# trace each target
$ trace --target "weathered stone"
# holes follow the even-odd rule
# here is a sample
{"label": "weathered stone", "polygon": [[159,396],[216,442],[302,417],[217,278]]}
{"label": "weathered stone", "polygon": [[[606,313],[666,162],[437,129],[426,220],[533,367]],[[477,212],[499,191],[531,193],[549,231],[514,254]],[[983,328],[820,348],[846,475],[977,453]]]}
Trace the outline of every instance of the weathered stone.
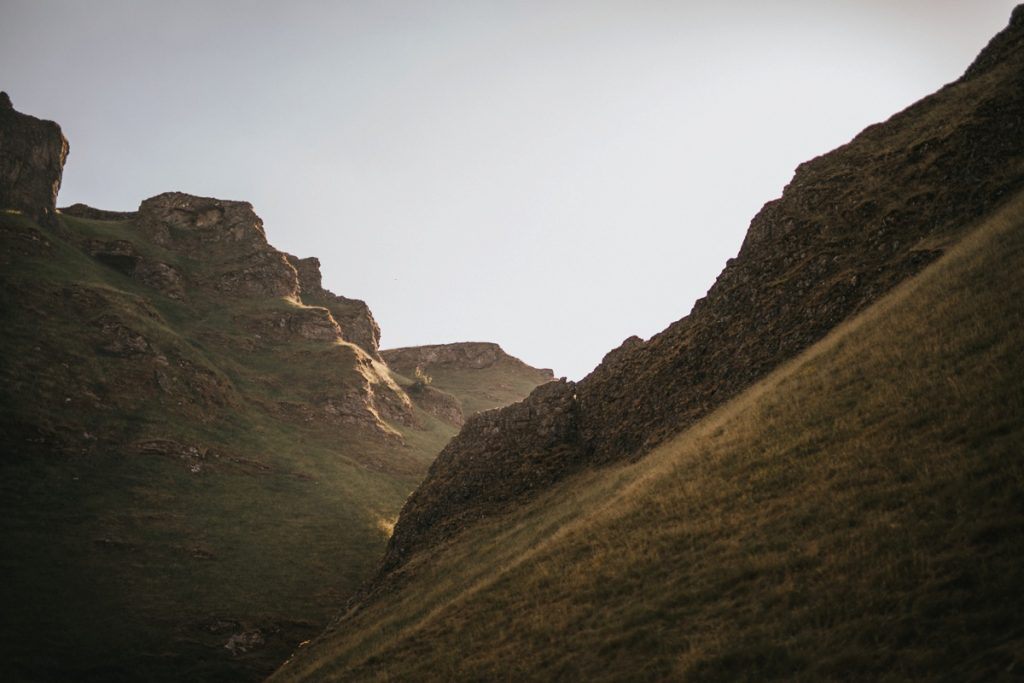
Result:
{"label": "weathered stone", "polygon": [[53,224],[56,207],[56,199],[60,186],[63,168],[69,149],[68,143],[57,124],[14,111],[8,94],[0,92],[0,210],[8,209],[20,211],[47,225]]}
{"label": "weathered stone", "polygon": [[460,342],[456,343],[399,348],[384,350],[382,354],[388,364],[402,372],[408,374],[416,367],[451,367],[465,369],[482,369],[494,366],[498,362],[514,363],[524,369],[535,370],[541,382],[553,379],[553,372],[549,369],[535,369],[518,359],[506,353],[498,344],[486,342]]}
{"label": "weathered stone", "polygon": [[261,219],[255,214],[249,202],[229,201],[170,192],[142,201],[135,221],[138,230],[152,241],[172,251],[202,260],[212,271],[206,280],[196,283],[224,295],[236,297],[298,297],[298,279],[295,270],[281,253],[268,244]]}
{"label": "weathered stone", "polygon": [[289,254],[284,254],[298,274],[301,301],[310,306],[322,306],[328,309],[341,328],[342,338],[360,347],[375,360],[382,360],[379,351],[380,330],[368,306],[363,301],[336,295],[330,291],[323,288],[319,260],[314,257],[301,259]]}

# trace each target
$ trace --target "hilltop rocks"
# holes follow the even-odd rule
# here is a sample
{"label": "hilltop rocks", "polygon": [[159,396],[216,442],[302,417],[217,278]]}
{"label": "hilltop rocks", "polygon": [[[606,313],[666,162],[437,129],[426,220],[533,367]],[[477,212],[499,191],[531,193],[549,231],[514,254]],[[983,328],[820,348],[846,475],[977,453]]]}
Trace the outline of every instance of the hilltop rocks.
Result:
{"label": "hilltop rocks", "polygon": [[708,293],[688,315],[648,341],[630,338],[573,388],[561,384],[553,403],[552,388],[539,389],[522,403],[470,422],[445,450],[400,514],[383,569],[393,568],[418,547],[427,546],[473,519],[500,510],[512,500],[531,495],[539,483],[562,478],[584,467],[638,458],[730,399],[935,259],[984,217],[1024,186],[1024,11],[1018,7],[1009,28],[994,39],[963,77],[881,124],[871,126],[846,145],[800,166],[780,199],[767,203],[753,220],[738,256],[730,261]]}
{"label": "hilltop rocks", "polygon": [[13,209],[24,213],[45,224],[52,224],[57,194],[60,187],[63,168],[69,149],[68,143],[57,124],[51,121],[45,121],[15,111],[7,93],[0,91],[0,209]]}
{"label": "hilltop rocks", "polygon": [[192,196],[177,191],[155,196],[141,203],[136,220],[137,229],[154,243],[170,250],[200,258],[210,271],[199,283],[224,295],[238,297],[298,297],[298,285],[296,273],[282,253],[271,247],[267,242],[261,219],[255,214],[250,203]]}
{"label": "hilltop rocks", "polygon": [[391,349],[384,352],[388,362],[396,367],[439,366],[454,366],[463,368],[480,369],[494,365],[501,357],[509,357],[497,344],[476,342],[460,343],[422,346]]}
{"label": "hilltop rocks", "polygon": [[[406,374],[410,374],[417,367],[452,367],[464,369],[481,369],[491,367],[500,361],[513,363],[527,369],[534,370],[520,360],[506,353],[498,344],[486,342],[462,342],[450,344],[430,345],[383,350],[382,355],[389,365]],[[550,369],[540,369],[535,371],[546,381],[554,378]]]}
{"label": "hilltop rocks", "polygon": [[102,263],[162,293],[169,298],[180,300],[185,298],[185,280],[177,269],[165,263],[147,260],[138,253],[133,243],[127,240],[107,240],[87,239],[82,244],[82,249]]}

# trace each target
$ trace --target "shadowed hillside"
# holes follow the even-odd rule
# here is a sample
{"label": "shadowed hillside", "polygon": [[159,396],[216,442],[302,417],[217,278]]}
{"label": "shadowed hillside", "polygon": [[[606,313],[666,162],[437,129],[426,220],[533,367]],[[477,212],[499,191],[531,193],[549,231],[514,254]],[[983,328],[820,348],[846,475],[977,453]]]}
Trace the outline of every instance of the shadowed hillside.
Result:
{"label": "shadowed hillside", "polygon": [[[1024,184],[1024,7],[1015,9],[1008,28],[995,37],[961,78],[834,151],[800,166],[790,184],[754,218],[741,250],[690,314],[648,341],[630,338],[582,382],[552,382],[537,388],[525,402],[475,416],[443,450],[403,509],[377,576],[354,597],[332,629],[278,672],[276,680],[505,678],[746,680],[915,678],[992,679],[1021,665],[1015,585],[1020,581],[1020,448],[1021,192]],[[951,251],[956,252],[896,294],[889,293]]]}
{"label": "shadowed hillside", "polygon": [[1016,680],[1024,663],[1021,584],[1024,580],[1024,469],[1019,455],[1024,447],[1024,199],[1023,194],[937,263],[727,404],[636,463],[585,471],[564,480],[500,518],[487,519],[440,546],[412,557],[383,592],[349,610],[324,634],[278,671],[272,681],[451,680],[723,681]]}
{"label": "shadowed hillside", "polygon": [[869,306],[892,287],[929,264],[1024,185],[1024,141],[1020,113],[1024,108],[1024,8],[1016,9],[1009,26],[986,47],[963,77],[881,124],[871,126],[846,145],[800,166],[780,199],[767,203],[753,220],[738,256],[729,262],[707,294],[688,315],[649,340],[629,339],[582,381],[550,383],[539,388],[524,403],[471,419],[433,464],[427,477],[404,507],[383,563],[382,577],[417,552],[455,534],[473,521],[535,496],[556,481],[588,467],[639,458],[819,340],[837,324]]}
{"label": "shadowed hillside", "polygon": [[[319,632],[339,602],[365,579],[379,557],[399,508],[456,426],[419,407],[394,380],[376,348],[380,332],[366,304],[322,289],[318,261],[283,254],[268,244],[261,221],[249,204],[169,192],[143,201],[137,212],[117,213],[76,205],[57,213],[53,207],[67,145],[57,125],[17,113],[5,94],[0,105],[0,168],[5,182],[0,220],[0,444],[0,593],[3,605],[0,632],[6,680],[81,681],[156,680],[260,680],[299,643]],[[508,401],[523,397],[539,381],[504,392]]]}

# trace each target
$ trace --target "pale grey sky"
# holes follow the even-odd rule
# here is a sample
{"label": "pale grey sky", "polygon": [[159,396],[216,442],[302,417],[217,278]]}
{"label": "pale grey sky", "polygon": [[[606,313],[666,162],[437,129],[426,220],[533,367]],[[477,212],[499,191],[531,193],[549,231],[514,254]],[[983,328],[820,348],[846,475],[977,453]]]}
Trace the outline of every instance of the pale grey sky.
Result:
{"label": "pale grey sky", "polygon": [[60,122],[72,145],[59,204],[82,202],[106,209],[134,209],[142,199],[169,190],[250,201],[264,220],[271,244],[294,254],[321,258],[325,287],[367,301],[382,327],[385,347],[474,340],[494,341],[526,361],[578,380],[628,335],[650,336],[687,313],[739,246],[752,215],[780,193],[798,163],[821,154],[959,76],[988,39],[1007,24],[1013,0],[861,0],[756,2],[564,1],[161,2],[144,0],[0,0],[0,84],[19,110]]}

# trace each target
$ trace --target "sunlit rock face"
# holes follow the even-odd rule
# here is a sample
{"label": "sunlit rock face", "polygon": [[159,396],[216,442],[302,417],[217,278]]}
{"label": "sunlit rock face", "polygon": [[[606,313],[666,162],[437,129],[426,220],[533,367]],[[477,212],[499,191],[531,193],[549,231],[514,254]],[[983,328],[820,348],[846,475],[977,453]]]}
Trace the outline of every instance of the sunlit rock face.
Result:
{"label": "sunlit rock face", "polygon": [[409,499],[397,523],[384,563],[385,573],[417,550],[451,535],[471,521],[496,512],[581,468],[638,458],[741,392],[942,254],[944,250],[1024,185],[1024,6],[1014,11],[1010,26],[994,39],[961,78],[881,124],[869,127],[848,144],[801,165],[780,198],[765,205],[752,222],[740,251],[689,314],[646,342],[634,336],[613,352],[584,380],[539,388],[524,402],[469,423],[438,458],[424,483]]}
{"label": "sunlit rock face", "polygon": [[58,125],[51,121],[45,121],[15,111],[8,93],[0,92],[0,209],[20,211],[46,224],[50,224],[54,214],[64,163],[68,154],[69,146]]}
{"label": "sunlit rock face", "polygon": [[286,257],[298,274],[300,295],[303,302],[309,305],[322,306],[329,310],[341,328],[343,338],[361,348],[375,360],[382,361],[379,350],[380,329],[366,303],[360,300],[343,297],[323,288],[319,260],[314,257],[300,259],[287,253]]}

